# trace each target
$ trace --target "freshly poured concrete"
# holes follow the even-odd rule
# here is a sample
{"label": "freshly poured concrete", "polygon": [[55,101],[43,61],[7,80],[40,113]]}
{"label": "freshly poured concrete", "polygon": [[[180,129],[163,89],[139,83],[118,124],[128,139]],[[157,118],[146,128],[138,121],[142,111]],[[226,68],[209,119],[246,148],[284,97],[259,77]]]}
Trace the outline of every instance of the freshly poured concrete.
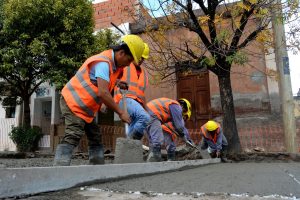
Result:
{"label": "freshly poured concrete", "polygon": [[17,196],[29,194],[35,194],[43,192],[53,191],[70,188],[76,186],[89,184],[99,182],[106,182],[110,180],[124,178],[132,176],[140,177],[146,175],[178,170],[183,168],[194,167],[214,163],[219,163],[221,159],[204,159],[202,160],[192,160],[168,162],[144,163],[118,164],[91,166],[81,166],[59,167],[44,167],[22,168],[0,168],[0,198]]}
{"label": "freshly poured concrete", "polygon": [[141,141],[137,140],[130,139],[126,138],[117,138],[116,143],[115,155],[114,162],[115,164],[132,163],[140,163],[144,162],[143,159],[143,150]]}

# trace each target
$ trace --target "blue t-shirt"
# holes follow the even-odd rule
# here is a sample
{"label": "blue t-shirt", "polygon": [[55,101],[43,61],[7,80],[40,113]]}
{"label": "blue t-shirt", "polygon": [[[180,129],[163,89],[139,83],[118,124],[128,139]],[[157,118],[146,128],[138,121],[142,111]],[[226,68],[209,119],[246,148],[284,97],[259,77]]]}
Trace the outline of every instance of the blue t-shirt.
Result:
{"label": "blue t-shirt", "polygon": [[94,81],[97,81],[97,78],[100,78],[106,80],[108,82],[110,81],[109,76],[109,64],[106,62],[97,62],[99,63],[95,63],[91,68],[90,73],[90,79]]}
{"label": "blue t-shirt", "polygon": [[[97,78],[100,78],[107,81],[108,82],[110,81],[109,74],[109,64],[106,62],[97,62],[91,67],[90,74],[90,79],[93,81],[97,81]],[[112,58],[114,58],[114,53],[112,50]],[[114,59],[113,60],[114,62]]]}

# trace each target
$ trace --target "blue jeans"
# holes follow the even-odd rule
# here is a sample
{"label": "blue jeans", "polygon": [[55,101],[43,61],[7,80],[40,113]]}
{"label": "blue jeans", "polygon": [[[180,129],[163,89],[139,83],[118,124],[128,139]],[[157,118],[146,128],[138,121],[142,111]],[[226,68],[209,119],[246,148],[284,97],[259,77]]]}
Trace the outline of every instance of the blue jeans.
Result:
{"label": "blue jeans", "polygon": [[160,120],[157,119],[153,117],[151,117],[149,124],[147,128],[147,133],[149,141],[150,147],[151,148],[159,147],[160,148],[162,144],[165,144],[167,152],[170,153],[171,153],[175,152],[176,148],[176,146],[170,134],[166,132],[165,133],[162,129]]}
{"label": "blue jeans", "polygon": [[[142,135],[150,120],[150,117],[147,111],[143,108],[141,104],[135,100],[130,98],[126,98],[127,111],[131,119],[131,122],[129,126],[129,134],[131,134],[135,132]],[[122,109],[123,107],[123,99],[120,100],[119,105]],[[132,135],[128,135],[129,137]]]}

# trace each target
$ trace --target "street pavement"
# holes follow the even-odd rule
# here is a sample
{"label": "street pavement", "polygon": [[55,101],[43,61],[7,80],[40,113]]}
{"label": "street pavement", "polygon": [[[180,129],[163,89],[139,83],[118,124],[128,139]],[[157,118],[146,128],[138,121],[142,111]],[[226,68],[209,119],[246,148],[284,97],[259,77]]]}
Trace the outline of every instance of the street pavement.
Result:
{"label": "street pavement", "polygon": [[261,163],[225,163],[202,166],[196,168],[178,171],[155,175],[126,179],[112,182],[97,184],[72,189],[61,192],[48,193],[26,198],[23,199],[37,199],[41,200],[52,199],[74,200],[85,199],[91,200],[96,199],[143,199],[150,200],[158,199],[162,200],[175,199],[181,200],[182,199],[245,199],[249,200],[256,199],[300,199],[300,163],[296,162],[282,163],[283,162]]}

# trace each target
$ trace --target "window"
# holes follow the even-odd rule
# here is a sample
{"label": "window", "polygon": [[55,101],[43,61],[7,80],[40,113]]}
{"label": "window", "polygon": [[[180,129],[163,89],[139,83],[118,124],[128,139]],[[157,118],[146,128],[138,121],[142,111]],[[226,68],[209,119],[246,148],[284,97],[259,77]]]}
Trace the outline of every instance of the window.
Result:
{"label": "window", "polygon": [[5,113],[6,111],[5,118],[15,118],[15,113],[16,107],[5,107]]}

